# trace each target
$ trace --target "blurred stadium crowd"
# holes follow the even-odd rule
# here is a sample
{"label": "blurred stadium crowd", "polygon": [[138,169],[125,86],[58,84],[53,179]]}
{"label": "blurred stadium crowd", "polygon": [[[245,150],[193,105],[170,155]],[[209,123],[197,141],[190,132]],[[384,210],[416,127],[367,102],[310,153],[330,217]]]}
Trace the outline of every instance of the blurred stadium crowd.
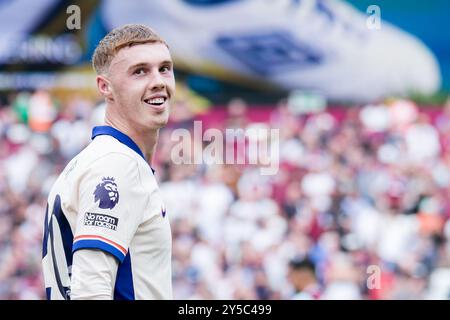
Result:
{"label": "blurred stadium crowd", "polygon": [[[186,101],[180,100],[173,106],[171,122],[161,133],[153,165],[162,190],[173,232],[173,290],[175,299],[292,299],[295,294],[291,266],[293,261],[307,257],[315,266],[317,282],[316,291],[310,298],[335,299],[450,299],[450,196],[448,186],[450,179],[450,103],[440,110],[420,109],[408,100],[393,100],[378,104],[346,108],[333,108],[314,114],[293,114],[284,100],[274,107],[257,110],[239,99],[233,99],[218,116],[215,108],[197,115]],[[70,159],[90,142],[91,127],[102,122],[103,109],[95,101],[78,96],[71,97],[67,103],[58,103],[46,90],[9,95],[0,105],[0,299],[43,299],[45,295],[41,271],[42,230],[48,192],[53,182]],[[257,167],[249,165],[174,165],[171,159],[172,142],[171,133],[176,128],[192,129],[193,120],[200,117],[206,125],[221,128],[246,128],[256,121],[265,123],[267,127],[280,129],[280,168],[275,176],[262,176]],[[375,287],[367,284],[372,274],[367,270],[375,270]]]}

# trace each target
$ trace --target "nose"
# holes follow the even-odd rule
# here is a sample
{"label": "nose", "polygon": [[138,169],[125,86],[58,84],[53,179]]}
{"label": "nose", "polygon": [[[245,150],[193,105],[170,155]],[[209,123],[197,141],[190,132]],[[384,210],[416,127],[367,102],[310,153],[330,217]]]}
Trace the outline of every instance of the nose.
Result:
{"label": "nose", "polygon": [[166,86],[163,78],[159,71],[160,70],[156,70],[151,78],[150,83],[149,85],[152,91],[158,91],[163,90]]}

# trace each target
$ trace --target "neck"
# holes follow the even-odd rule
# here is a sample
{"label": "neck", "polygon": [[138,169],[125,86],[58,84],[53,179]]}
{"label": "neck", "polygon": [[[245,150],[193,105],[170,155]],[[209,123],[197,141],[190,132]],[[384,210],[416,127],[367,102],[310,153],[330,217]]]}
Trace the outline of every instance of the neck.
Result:
{"label": "neck", "polygon": [[145,158],[148,163],[151,164],[152,159],[156,146],[159,133],[159,129],[151,129],[143,130],[139,128],[136,128],[126,122],[119,119],[114,119],[106,112],[105,120],[105,124],[114,128],[120,131],[130,137],[137,145],[144,155]]}

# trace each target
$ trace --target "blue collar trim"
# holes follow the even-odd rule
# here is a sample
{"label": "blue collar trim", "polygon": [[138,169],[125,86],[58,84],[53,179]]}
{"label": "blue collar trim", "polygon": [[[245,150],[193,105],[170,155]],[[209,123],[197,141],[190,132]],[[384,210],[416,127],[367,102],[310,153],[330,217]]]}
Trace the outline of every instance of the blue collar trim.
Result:
{"label": "blue collar trim", "polygon": [[[127,135],[116,129],[110,126],[95,126],[92,131],[92,135],[91,139],[93,140],[96,137],[100,135],[108,135],[113,137],[133,150],[137,153],[145,160],[146,160],[142,152],[135,142]],[[154,169],[150,167],[153,173],[156,171]]]}
{"label": "blue collar trim", "polygon": [[122,143],[126,145],[140,155],[145,161],[145,158],[142,152],[135,142],[128,136],[120,131],[112,127],[108,126],[97,126],[93,128],[92,134],[92,138],[93,140],[96,136],[103,135],[109,135],[120,141]]}
{"label": "blue collar trim", "polygon": [[[96,136],[106,135],[117,139],[118,140],[128,147],[132,149],[139,155],[147,162],[141,150],[135,142],[128,136],[124,133],[120,131],[115,128],[108,126],[97,126],[92,129],[92,136],[91,138],[93,141]],[[149,165],[150,169],[152,169],[153,175],[156,171]]]}

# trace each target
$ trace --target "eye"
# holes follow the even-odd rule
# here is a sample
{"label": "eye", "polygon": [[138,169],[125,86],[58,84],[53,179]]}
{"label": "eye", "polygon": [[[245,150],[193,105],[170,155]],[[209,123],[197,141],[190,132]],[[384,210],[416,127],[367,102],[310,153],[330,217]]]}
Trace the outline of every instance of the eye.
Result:
{"label": "eye", "polygon": [[138,75],[144,75],[146,72],[147,71],[143,68],[140,68],[136,69],[133,73],[133,74]]}
{"label": "eye", "polygon": [[164,65],[166,66],[162,66],[160,69],[160,72],[169,72],[171,71],[171,67],[168,65]]}

